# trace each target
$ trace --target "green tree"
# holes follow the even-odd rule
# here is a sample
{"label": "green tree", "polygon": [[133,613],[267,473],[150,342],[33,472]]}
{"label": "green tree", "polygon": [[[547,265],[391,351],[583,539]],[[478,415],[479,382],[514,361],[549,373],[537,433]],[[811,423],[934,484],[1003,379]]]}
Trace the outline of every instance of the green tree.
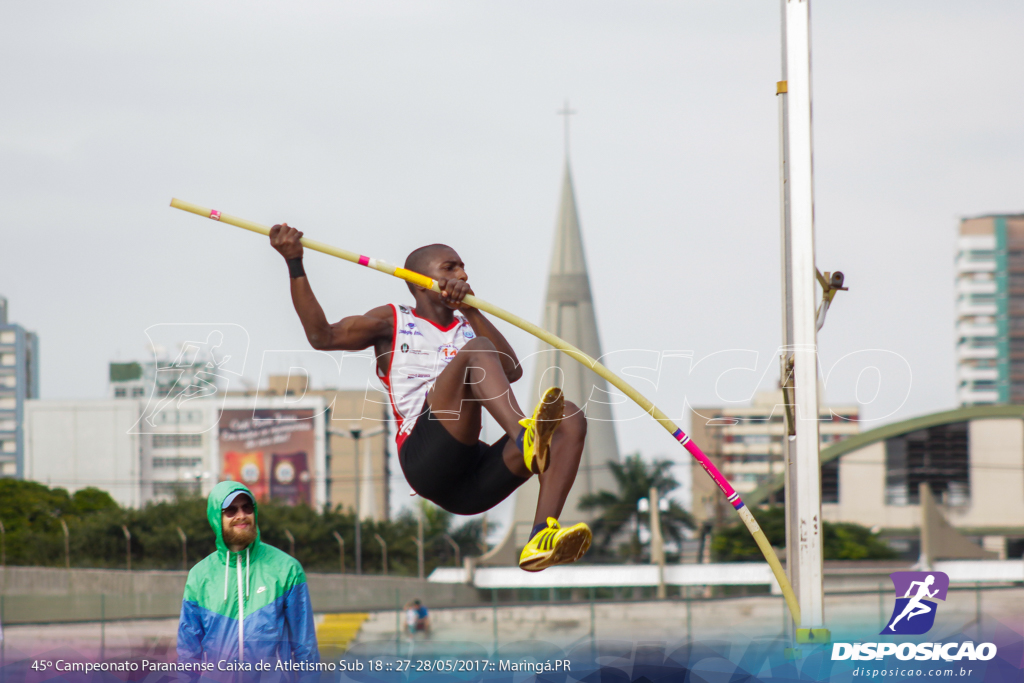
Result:
{"label": "green tree", "polygon": [[[206,498],[183,494],[169,502],[150,503],[140,509],[120,508],[108,494],[98,489],[83,489],[70,496],[66,490],[27,481],[0,478],[0,519],[6,527],[6,560],[11,565],[64,566],[63,518],[69,529],[71,567],[125,568],[126,562],[126,540],[121,526],[126,526],[131,534],[131,556],[133,569],[181,569],[182,549],[178,528],[186,534],[189,568],[215,549],[214,533],[206,520]],[[291,553],[290,533],[295,540],[294,554],[308,572],[339,572],[339,548],[334,532],[344,539],[346,571],[354,571],[355,514],[338,508],[317,510],[305,505],[290,506],[271,500],[259,504],[259,524],[263,541]],[[409,511],[392,520],[362,522],[363,572],[374,575],[382,570],[382,552],[373,535],[378,533],[387,544],[389,574],[413,576],[417,575],[416,517]],[[454,516],[424,501],[426,528],[425,568],[428,574],[436,566],[452,563],[454,553],[442,534],[449,534],[459,546],[461,556],[478,554],[483,525],[476,518],[454,527]]]}
{"label": "green tree", "polygon": [[[591,524],[595,537],[594,559],[608,559],[615,555],[611,546],[615,538],[628,531],[630,535],[628,542],[620,545],[618,554],[636,562],[641,559],[643,549],[639,535],[640,514],[637,509],[639,499],[648,498],[650,487],[656,488],[661,498],[680,486],[671,474],[672,460],[659,460],[648,463],[637,452],[628,456],[621,462],[607,461],[618,488],[617,494],[603,490],[583,496],[579,505],[581,510],[600,510],[599,517]],[[668,540],[682,542],[684,528],[693,528],[693,520],[689,513],[671,499],[669,509],[660,513],[663,536]]]}
{"label": "green tree", "polygon": [[480,554],[483,543],[483,524],[481,519],[477,518],[468,519],[455,527],[456,516],[425,499],[420,498],[417,512],[406,510],[396,521],[405,521],[411,526],[414,538],[418,531],[416,514],[422,514],[424,522],[424,551],[426,576],[438,566],[451,566],[454,562],[454,550],[449,542],[445,539],[446,535],[454,541],[459,550],[460,558]]}
{"label": "green tree", "polygon": [[[823,525],[823,557],[828,560],[891,559],[898,555],[866,527],[850,523],[832,523],[825,521]],[[742,523],[736,523],[715,533],[712,542],[712,555],[718,562],[759,561],[763,556],[750,534]],[[773,507],[757,512],[757,520],[772,547],[784,548],[786,544],[785,529],[785,513],[783,507]]]}

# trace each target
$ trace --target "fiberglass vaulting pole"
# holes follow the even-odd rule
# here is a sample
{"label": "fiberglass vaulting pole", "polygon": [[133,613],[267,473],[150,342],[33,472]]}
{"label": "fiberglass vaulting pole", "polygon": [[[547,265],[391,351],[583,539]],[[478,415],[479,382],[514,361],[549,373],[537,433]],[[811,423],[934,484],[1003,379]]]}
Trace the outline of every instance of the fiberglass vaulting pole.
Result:
{"label": "fiberglass vaulting pole", "polygon": [[822,539],[818,412],[818,368],[816,348],[813,171],[810,60],[810,0],[782,0],[783,79],[778,85],[781,131],[783,291],[784,310],[782,376],[788,408],[786,412],[787,427],[783,451],[786,481],[787,572],[800,606],[800,621],[794,625],[798,642],[828,641],[827,633],[810,629],[823,629]]}

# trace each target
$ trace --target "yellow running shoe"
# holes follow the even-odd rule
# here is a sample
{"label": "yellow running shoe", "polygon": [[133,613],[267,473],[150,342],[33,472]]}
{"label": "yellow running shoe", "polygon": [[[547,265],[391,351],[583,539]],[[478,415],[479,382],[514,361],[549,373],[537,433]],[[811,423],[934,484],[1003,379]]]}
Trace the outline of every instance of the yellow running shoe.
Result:
{"label": "yellow running shoe", "polygon": [[526,429],[522,439],[522,448],[525,465],[529,471],[539,474],[545,472],[549,465],[550,445],[552,437],[564,416],[564,396],[561,389],[557,387],[548,388],[537,405],[531,418],[525,418],[518,423]]}
{"label": "yellow running shoe", "polygon": [[536,572],[555,565],[572,563],[582,557],[591,545],[592,533],[589,527],[584,523],[579,523],[565,529],[561,529],[556,519],[548,516],[547,521],[548,527],[534,535],[522,551],[519,563],[520,568],[527,571]]}

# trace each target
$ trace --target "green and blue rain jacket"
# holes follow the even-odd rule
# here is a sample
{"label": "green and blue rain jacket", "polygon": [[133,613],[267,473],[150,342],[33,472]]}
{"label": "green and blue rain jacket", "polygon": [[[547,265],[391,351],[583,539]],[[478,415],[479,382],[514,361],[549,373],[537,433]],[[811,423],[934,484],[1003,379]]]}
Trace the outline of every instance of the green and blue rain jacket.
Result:
{"label": "green and blue rain jacket", "polygon": [[[184,594],[178,632],[177,651],[179,662],[211,662],[215,670],[203,677],[217,678],[218,662],[267,662],[288,661],[312,663],[319,662],[313,614],[305,574],[299,562],[284,552],[261,541],[258,528],[258,508],[250,491],[241,482],[225,481],[216,485],[208,498],[207,517],[215,534],[217,550],[198,563],[189,572]],[[246,492],[254,502],[257,536],[254,542],[238,553],[231,552],[223,541],[221,505],[228,495],[239,490]]]}

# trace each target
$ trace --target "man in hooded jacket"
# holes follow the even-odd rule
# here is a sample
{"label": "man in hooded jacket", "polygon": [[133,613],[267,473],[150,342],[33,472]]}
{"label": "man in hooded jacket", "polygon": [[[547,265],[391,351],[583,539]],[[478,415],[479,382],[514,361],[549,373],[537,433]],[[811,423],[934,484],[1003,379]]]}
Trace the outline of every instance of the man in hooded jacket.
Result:
{"label": "man in hooded jacket", "polygon": [[216,485],[208,497],[207,516],[215,534],[217,550],[195,565],[189,572],[184,594],[178,632],[177,651],[179,662],[212,662],[216,671],[218,661],[244,662],[254,667],[260,661],[271,663],[273,671],[278,661],[310,664],[319,662],[313,615],[305,574],[299,562],[284,552],[261,541],[257,521],[257,504],[249,489],[239,482],[225,481]]}

